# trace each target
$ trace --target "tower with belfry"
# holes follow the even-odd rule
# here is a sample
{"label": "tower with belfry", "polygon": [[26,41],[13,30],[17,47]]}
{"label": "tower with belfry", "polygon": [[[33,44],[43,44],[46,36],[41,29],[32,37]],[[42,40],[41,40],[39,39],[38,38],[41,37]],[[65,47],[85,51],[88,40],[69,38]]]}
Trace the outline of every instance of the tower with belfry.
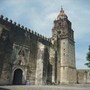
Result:
{"label": "tower with belfry", "polygon": [[58,16],[57,15],[57,19],[54,21],[54,26],[52,30],[52,41],[54,45],[55,49],[55,50],[57,53],[57,67],[56,65],[57,69],[57,82],[62,84],[75,83],[76,83],[76,69],[75,54],[75,48],[74,35],[74,31],[72,30],[72,26],[70,21],[69,21],[67,16],[64,12],[63,8],[61,8],[61,10]]}

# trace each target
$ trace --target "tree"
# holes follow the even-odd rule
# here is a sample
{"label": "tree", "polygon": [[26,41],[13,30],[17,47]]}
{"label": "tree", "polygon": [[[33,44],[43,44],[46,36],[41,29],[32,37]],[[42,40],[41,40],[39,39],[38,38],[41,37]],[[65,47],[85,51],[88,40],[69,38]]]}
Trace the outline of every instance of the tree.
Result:
{"label": "tree", "polygon": [[89,49],[87,50],[89,50],[86,56],[87,63],[85,63],[86,66],[90,68],[90,46],[89,44]]}

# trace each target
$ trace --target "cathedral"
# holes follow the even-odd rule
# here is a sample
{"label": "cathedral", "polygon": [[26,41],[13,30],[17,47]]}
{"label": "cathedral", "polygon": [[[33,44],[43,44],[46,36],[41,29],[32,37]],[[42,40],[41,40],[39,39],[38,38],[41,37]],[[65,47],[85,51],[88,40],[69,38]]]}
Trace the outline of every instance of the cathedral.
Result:
{"label": "cathedral", "polygon": [[27,83],[31,85],[49,85],[72,84],[79,84],[77,83],[83,84],[90,83],[90,70],[81,70],[76,69],[75,49],[74,32],[72,28],[72,23],[68,20],[68,16],[65,13],[62,7],[60,11],[60,12],[56,19],[54,20],[54,24],[52,30],[52,34],[51,38],[47,38],[40,34],[29,29],[28,28],[14,22],[6,17],[6,19],[2,14],[0,17],[0,85],[24,85]]}

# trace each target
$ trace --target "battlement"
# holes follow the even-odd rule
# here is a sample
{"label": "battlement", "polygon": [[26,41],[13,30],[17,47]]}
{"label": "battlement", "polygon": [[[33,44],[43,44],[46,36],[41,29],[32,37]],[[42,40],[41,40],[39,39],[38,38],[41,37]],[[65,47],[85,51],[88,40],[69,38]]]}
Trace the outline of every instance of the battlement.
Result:
{"label": "battlement", "polygon": [[46,42],[51,43],[51,39],[44,36],[28,28],[23,26],[24,25],[16,24],[18,23],[11,21],[13,20],[9,20],[6,16],[5,18],[3,15],[0,15],[0,23],[7,26],[8,27],[13,27],[11,26],[19,28],[24,31],[37,37],[38,40],[42,39],[42,40]]}

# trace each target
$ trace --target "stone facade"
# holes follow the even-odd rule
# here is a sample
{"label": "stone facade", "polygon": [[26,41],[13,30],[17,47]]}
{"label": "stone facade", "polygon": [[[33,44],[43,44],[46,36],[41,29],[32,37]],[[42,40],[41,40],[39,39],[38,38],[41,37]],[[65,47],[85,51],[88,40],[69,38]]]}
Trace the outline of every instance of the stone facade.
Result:
{"label": "stone facade", "polygon": [[[27,30],[28,29],[23,27],[25,26],[16,25],[15,21],[13,24],[11,20],[9,22],[7,18],[4,19],[2,15],[1,14],[0,21],[0,84],[25,84],[27,80],[29,83],[33,85],[34,84],[46,84],[48,80],[47,81],[48,77],[50,80],[50,72],[51,64],[49,62],[49,55],[51,43],[49,39],[37,33],[30,30],[31,29]],[[19,74],[19,75],[17,74],[18,72]],[[19,79],[20,77],[20,81]]]}
{"label": "stone facade", "polygon": [[2,14],[0,17],[0,85],[9,85],[7,84],[14,85],[22,85],[26,84],[37,85],[58,84],[85,83],[90,83],[89,74],[90,71],[85,70],[76,70],[75,53],[75,52],[74,31],[72,30],[71,23],[68,19],[67,15],[64,12],[63,8],[62,7],[59,15],[58,15],[56,20],[54,22],[54,26],[52,30],[52,36],[51,38],[47,38],[35,32],[30,30],[25,27],[20,25],[19,23],[17,26],[16,22],[12,22],[12,20],[9,21],[8,18],[4,18]]}

